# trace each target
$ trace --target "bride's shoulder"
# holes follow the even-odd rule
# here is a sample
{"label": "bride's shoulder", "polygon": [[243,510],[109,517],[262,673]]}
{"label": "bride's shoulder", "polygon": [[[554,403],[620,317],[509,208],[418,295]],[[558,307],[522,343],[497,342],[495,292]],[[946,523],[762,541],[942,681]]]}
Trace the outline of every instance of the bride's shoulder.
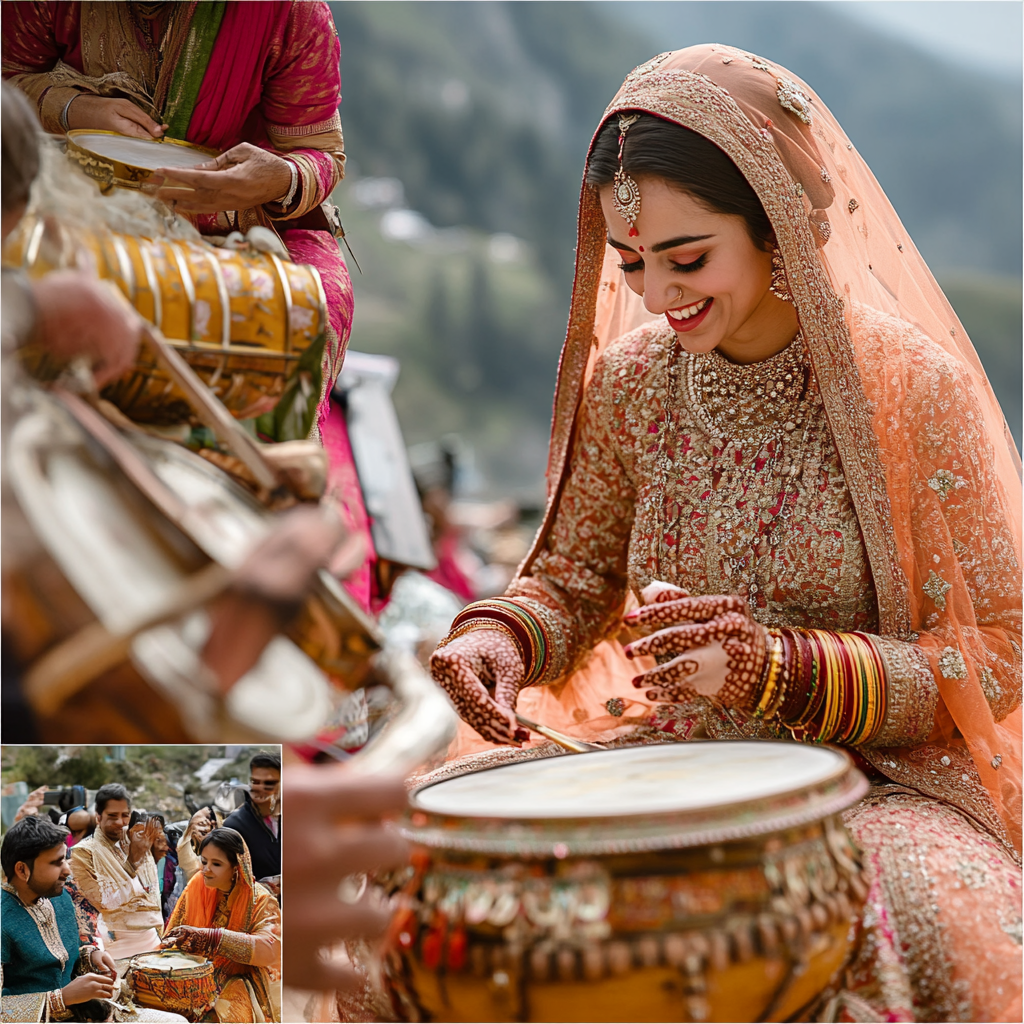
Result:
{"label": "bride's shoulder", "polygon": [[662,318],[642,325],[610,342],[600,357],[599,364],[603,364],[604,372],[615,371],[625,371],[632,377],[643,377],[651,369],[663,363],[675,338],[675,333]]}
{"label": "bride's shoulder", "polygon": [[889,377],[894,369],[905,377],[907,386],[913,389],[931,386],[941,380],[958,380],[964,375],[966,368],[960,358],[928,335],[917,325],[908,320],[862,303],[854,303],[852,310],[852,324],[862,361],[866,359],[875,364],[878,370]]}

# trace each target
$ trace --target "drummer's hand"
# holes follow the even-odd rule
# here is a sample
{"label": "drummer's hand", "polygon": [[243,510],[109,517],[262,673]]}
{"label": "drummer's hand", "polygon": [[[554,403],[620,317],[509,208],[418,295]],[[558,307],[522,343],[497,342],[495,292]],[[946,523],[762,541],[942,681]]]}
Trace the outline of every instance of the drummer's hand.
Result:
{"label": "drummer's hand", "polygon": [[116,965],[111,955],[106,951],[97,949],[92,951],[90,955],[90,963],[94,970],[98,974],[106,974],[110,976],[112,980],[116,981],[117,975]]}
{"label": "drummer's hand", "polygon": [[163,937],[160,944],[161,948],[175,947],[185,952],[195,954],[203,954],[214,951],[210,948],[214,941],[214,929],[185,925],[181,925],[174,928]]}
{"label": "drummer's hand", "polygon": [[70,129],[87,129],[109,131],[144,139],[162,137],[168,125],[161,125],[128,99],[101,97],[83,94],[73,99],[67,113],[67,122]]}
{"label": "drummer's hand", "polygon": [[34,342],[62,361],[82,356],[90,358],[96,385],[101,387],[120,376],[132,366],[140,339],[140,319],[123,295],[110,282],[100,281],[76,270],[59,270],[45,275],[32,283],[32,291],[38,312]]}
{"label": "drummer's hand", "polygon": [[114,994],[114,980],[109,976],[89,973],[81,975],[73,980],[61,989],[61,996],[66,1006],[81,1004],[93,999],[112,999]]}
{"label": "drummer's hand", "polygon": [[[445,689],[463,720],[473,727],[483,738],[495,743],[518,745],[529,738],[528,731],[518,726],[513,714],[525,672],[522,659],[514,644],[504,632],[494,629],[482,629],[472,631],[436,650],[431,658],[430,667],[434,679]],[[490,696],[485,684],[494,686],[494,698]]]}
{"label": "drummer's hand", "polygon": [[691,597],[683,590],[656,582],[642,592],[645,605],[623,617],[627,627],[658,630],[647,637],[630,643],[625,649],[628,658],[644,655],[677,655],[669,661],[639,675],[632,681],[635,688],[652,687],[646,694],[649,700],[673,702],[696,696],[708,696],[727,706],[752,707],[766,659],[766,629],[752,618],[746,598],[738,595],[718,595]]}
{"label": "drummer's hand", "polygon": [[[210,161],[194,168],[158,168],[149,180],[149,186],[157,185],[156,197],[186,213],[212,213],[250,209],[282,199],[290,189],[292,169],[284,158],[249,143],[241,143]],[[165,179],[171,179],[172,184],[164,184]],[[188,186],[181,189],[178,184]]]}
{"label": "drummer's hand", "polygon": [[385,933],[391,914],[370,885],[355,903],[333,898],[343,880],[353,875],[370,874],[404,865],[410,855],[405,841],[382,821],[383,816],[399,814],[407,806],[406,791],[401,778],[361,777],[345,765],[333,766],[289,766],[284,783],[289,813],[289,827],[282,838],[284,874],[288,875],[287,940],[283,945],[283,974],[290,986],[311,991],[350,991],[364,984],[352,967],[330,962],[319,953],[341,941],[359,937],[373,939]]}

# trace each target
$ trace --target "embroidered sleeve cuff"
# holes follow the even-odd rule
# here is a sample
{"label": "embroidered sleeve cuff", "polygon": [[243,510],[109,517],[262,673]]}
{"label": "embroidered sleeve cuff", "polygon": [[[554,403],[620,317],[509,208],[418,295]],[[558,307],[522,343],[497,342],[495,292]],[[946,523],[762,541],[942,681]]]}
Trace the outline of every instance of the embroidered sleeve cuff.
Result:
{"label": "embroidered sleeve cuff", "polygon": [[886,715],[879,731],[872,739],[870,745],[880,747],[912,746],[924,742],[932,731],[938,700],[938,689],[927,657],[915,644],[881,637],[870,637],[885,662],[888,676],[888,703]]}
{"label": "embroidered sleeve cuff", "polygon": [[224,931],[221,937],[216,950],[217,954],[237,963],[244,964],[252,964],[256,940],[254,936],[245,933],[232,931]]}
{"label": "embroidered sleeve cuff", "polygon": [[62,135],[68,130],[63,120],[65,110],[70,101],[84,93],[76,87],[54,86],[47,89],[40,99],[38,112],[43,129],[48,133]]}

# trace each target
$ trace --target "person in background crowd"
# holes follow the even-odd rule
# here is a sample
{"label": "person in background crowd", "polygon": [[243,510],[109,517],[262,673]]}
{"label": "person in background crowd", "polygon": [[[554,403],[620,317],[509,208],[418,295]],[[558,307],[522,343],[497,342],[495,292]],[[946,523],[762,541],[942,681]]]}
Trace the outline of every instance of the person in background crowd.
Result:
{"label": "person in background crowd", "polygon": [[[250,852],[255,877],[260,880],[275,878],[281,874],[281,827],[280,804],[281,761],[279,754],[260,751],[250,759],[250,783],[244,805],[224,819],[224,827],[235,829],[243,836]],[[277,888],[272,882],[267,888]]]}
{"label": "person in background crowd", "polygon": [[[66,856],[67,829],[41,816],[29,816],[13,824],[4,838],[0,854],[5,881],[0,899],[0,959],[3,965],[3,991],[0,1000],[0,1021],[7,1022],[65,1021],[71,1019],[108,1019],[109,1008],[94,1001],[114,999],[117,988],[117,969],[111,953],[79,941],[74,907],[64,888],[69,872]],[[118,1019],[148,1021],[183,1021],[179,1015],[141,1009]]]}
{"label": "person in background crowd", "polygon": [[198,854],[198,847],[207,834],[219,824],[212,807],[205,806],[198,809],[192,816],[184,832],[176,844],[178,862],[187,883],[200,870],[201,866]]}
{"label": "person in background crowd", "polygon": [[151,853],[156,834],[161,830],[158,821],[151,819],[130,829],[131,801],[127,790],[119,784],[107,784],[97,791],[95,805],[99,825],[93,836],[75,845],[71,853],[72,873],[81,892],[101,913],[105,922],[113,931],[115,940],[106,947],[118,959],[159,948],[159,931],[163,926],[156,869]]}

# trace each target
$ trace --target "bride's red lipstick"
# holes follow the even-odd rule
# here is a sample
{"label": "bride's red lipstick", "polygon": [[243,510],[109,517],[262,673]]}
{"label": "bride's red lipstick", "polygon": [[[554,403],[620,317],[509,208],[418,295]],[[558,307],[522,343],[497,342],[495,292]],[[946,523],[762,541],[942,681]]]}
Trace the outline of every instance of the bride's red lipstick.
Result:
{"label": "bride's red lipstick", "polygon": [[703,309],[696,314],[691,316],[687,319],[673,317],[670,311],[666,313],[666,317],[671,327],[678,333],[685,333],[693,330],[701,324],[708,314],[713,304],[714,299],[709,297]]}

